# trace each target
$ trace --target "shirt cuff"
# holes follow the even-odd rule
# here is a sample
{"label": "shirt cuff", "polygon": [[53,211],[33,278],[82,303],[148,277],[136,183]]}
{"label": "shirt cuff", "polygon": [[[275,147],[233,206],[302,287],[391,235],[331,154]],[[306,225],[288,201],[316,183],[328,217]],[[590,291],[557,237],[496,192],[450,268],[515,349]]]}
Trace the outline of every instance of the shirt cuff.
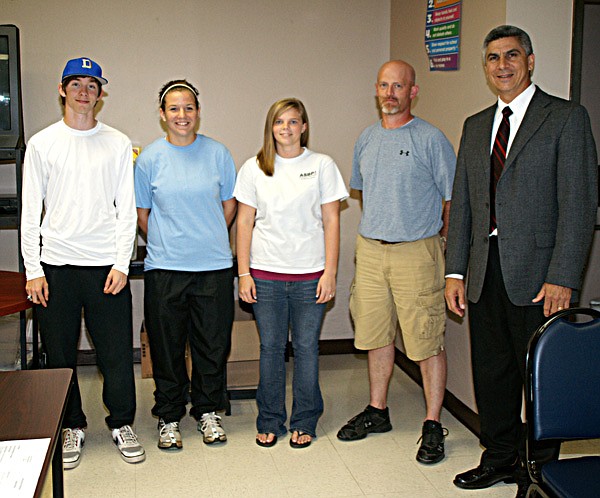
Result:
{"label": "shirt cuff", "polygon": [[45,276],[44,272],[41,266],[39,268],[30,272],[26,270],[26,280],[28,281]]}
{"label": "shirt cuff", "polygon": [[124,266],[116,264],[111,268],[119,271],[127,276],[128,276],[129,272],[129,265],[125,266]]}

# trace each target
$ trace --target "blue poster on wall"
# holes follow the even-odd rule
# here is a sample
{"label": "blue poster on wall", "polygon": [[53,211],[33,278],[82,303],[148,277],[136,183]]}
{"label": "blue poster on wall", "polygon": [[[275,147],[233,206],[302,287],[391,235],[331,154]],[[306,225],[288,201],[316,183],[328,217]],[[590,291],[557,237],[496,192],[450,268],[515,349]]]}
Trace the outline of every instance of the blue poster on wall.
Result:
{"label": "blue poster on wall", "polygon": [[429,65],[430,71],[447,71],[459,69],[460,40],[460,32],[462,4],[462,0],[427,0],[427,6],[425,36],[425,44],[426,50],[429,60]]}

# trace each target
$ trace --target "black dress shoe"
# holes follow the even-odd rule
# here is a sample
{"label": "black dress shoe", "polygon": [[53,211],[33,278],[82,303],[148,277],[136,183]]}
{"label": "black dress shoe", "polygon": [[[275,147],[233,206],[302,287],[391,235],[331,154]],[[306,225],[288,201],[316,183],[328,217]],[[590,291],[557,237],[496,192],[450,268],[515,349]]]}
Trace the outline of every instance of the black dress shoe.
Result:
{"label": "black dress shoe", "polygon": [[487,488],[501,481],[514,484],[515,480],[513,475],[517,466],[513,464],[507,466],[497,467],[486,465],[479,465],[478,467],[457,475],[453,482],[456,486],[465,489],[482,489]]}
{"label": "black dress shoe", "polygon": [[518,484],[518,488],[516,496],[516,498],[526,498],[530,483],[528,482],[526,483],[520,483]]}

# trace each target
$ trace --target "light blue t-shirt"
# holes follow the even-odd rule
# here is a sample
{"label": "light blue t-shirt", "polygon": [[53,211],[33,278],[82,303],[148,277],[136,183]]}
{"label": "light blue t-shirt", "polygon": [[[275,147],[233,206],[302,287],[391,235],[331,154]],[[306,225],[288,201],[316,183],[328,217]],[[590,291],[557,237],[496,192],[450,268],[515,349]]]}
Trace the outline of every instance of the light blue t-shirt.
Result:
{"label": "light blue t-shirt", "polygon": [[147,239],[147,256],[145,260],[145,270],[158,269],[185,271],[209,271],[232,267],[232,258],[227,227],[221,202],[232,199],[236,176],[236,169],[230,153],[224,145],[199,133],[195,141],[187,146],[173,146],[164,137],[157,140],[144,149],[136,161],[135,172],[136,207],[150,209]]}
{"label": "light blue t-shirt", "polygon": [[396,129],[385,129],[380,122],[365,129],[355,144],[352,174],[350,188],[363,191],[363,210],[358,232],[364,237],[392,242],[420,240],[435,235],[442,228],[442,199],[450,201],[456,165],[456,157],[452,146],[440,130],[417,117],[401,127]]}

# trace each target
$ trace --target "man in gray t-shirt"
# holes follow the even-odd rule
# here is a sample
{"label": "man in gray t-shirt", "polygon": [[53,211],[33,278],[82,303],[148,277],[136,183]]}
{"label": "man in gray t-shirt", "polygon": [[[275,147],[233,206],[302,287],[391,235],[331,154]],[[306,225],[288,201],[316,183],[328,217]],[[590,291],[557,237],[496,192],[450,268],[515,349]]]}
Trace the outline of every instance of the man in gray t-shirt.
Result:
{"label": "man in gray t-shirt", "polygon": [[437,463],[444,458],[444,430],[440,422],[440,413],[446,385],[446,355],[444,349],[445,316],[444,285],[444,246],[456,158],[452,146],[440,130],[411,114],[411,103],[418,93],[414,69],[404,61],[390,61],[382,66],[378,73],[376,92],[382,120],[366,129],[356,141],[350,187],[362,193],[363,209],[356,249],[356,273],[352,290],[350,306],[355,326],[355,347],[368,351],[370,390],[370,403],[365,410],[348,422],[337,434],[339,439],[348,441],[362,439],[372,432],[386,432],[392,429],[387,406],[387,394],[395,357],[395,339],[398,319],[407,356],[419,365],[422,375],[427,409],[417,461],[426,464]]}

